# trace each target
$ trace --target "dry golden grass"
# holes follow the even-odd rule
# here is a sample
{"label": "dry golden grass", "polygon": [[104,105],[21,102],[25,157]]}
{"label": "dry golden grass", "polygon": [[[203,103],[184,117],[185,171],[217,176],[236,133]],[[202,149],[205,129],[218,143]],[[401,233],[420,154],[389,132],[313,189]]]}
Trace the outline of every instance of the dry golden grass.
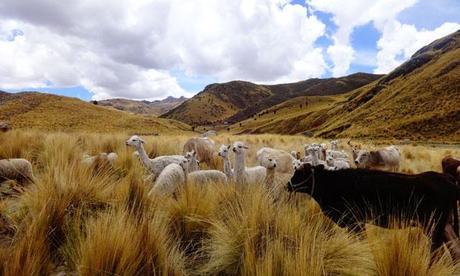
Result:
{"label": "dry golden grass", "polygon": [[[83,275],[193,275],[201,274],[284,275],[451,275],[460,273],[460,266],[451,259],[447,250],[442,250],[436,260],[431,257],[429,238],[418,228],[391,230],[369,227],[364,235],[360,236],[338,227],[322,214],[317,204],[302,194],[289,199],[285,194],[275,203],[262,187],[235,188],[234,184],[202,186],[198,183],[192,183],[178,192],[174,198],[147,195],[150,188],[143,180],[143,167],[131,156],[132,150],[123,143],[129,137],[119,134],[112,135],[49,133],[14,131],[0,134],[0,158],[24,157],[32,161],[38,181],[21,194],[0,199],[0,269],[2,275],[45,275],[58,272],[73,272]],[[440,159],[446,154],[460,155],[460,149],[438,148],[405,145],[401,147],[403,155],[402,170],[412,173],[427,170],[440,170]],[[248,164],[254,164],[256,150],[263,146],[302,151],[303,144],[313,141],[300,136],[259,135],[255,136],[218,136],[213,139],[219,144],[241,140],[249,145]],[[147,151],[152,155],[182,153],[182,146],[189,136],[169,136],[145,137]],[[80,159],[84,153],[94,154],[102,151],[115,151],[120,155],[113,168],[109,167],[96,171],[81,164]]]}
{"label": "dry golden grass", "polygon": [[45,131],[50,131],[83,132],[81,131],[103,133],[110,132],[131,133],[136,132],[151,133],[155,132],[163,134],[165,133],[172,134],[191,130],[190,126],[180,122],[172,120],[158,118],[152,115],[139,115],[117,110],[110,108],[91,104],[78,99],[42,93],[19,93],[11,94],[0,106],[0,121],[4,121],[9,122],[14,129],[35,129]]}

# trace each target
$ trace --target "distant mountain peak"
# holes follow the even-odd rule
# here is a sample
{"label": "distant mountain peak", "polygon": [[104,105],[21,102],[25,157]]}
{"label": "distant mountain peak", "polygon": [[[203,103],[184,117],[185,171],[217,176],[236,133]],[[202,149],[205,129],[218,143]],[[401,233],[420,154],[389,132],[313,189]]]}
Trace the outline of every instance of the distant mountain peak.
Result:
{"label": "distant mountain peak", "polygon": [[140,101],[125,99],[121,99],[117,98],[99,101],[98,102],[99,105],[112,107],[116,109],[133,113],[137,114],[160,115],[166,112],[188,99],[184,97],[176,98],[172,96],[168,96],[168,97],[162,100],[149,101],[145,100]]}

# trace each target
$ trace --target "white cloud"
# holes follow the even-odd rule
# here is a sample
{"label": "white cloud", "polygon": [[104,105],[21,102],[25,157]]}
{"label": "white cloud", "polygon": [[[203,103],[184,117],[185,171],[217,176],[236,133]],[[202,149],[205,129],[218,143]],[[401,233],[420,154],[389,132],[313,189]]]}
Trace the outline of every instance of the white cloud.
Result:
{"label": "white cloud", "polygon": [[[4,88],[43,87],[51,84],[57,87],[82,85],[95,94],[93,98],[122,97],[142,99],[188,94],[178,84],[176,78],[168,72],[180,70],[191,76],[211,76],[220,81],[243,79],[259,82],[292,81],[321,76],[327,69],[321,49],[313,47],[315,40],[324,34],[325,25],[314,16],[307,16],[306,8],[299,5],[293,5],[285,0],[245,0],[235,1],[201,0],[187,1],[175,0],[111,1],[107,0],[97,1],[84,0],[62,3],[51,0],[33,1],[2,0],[0,4],[0,19],[0,31],[0,86]],[[13,29],[20,29],[24,33],[9,40]]]}
{"label": "white cloud", "polygon": [[352,0],[344,2],[339,0],[307,0],[307,4],[315,11],[320,11],[334,15],[332,19],[337,26],[337,30],[333,35],[334,45],[330,46],[327,50],[334,65],[332,72],[334,76],[341,76],[346,74],[355,57],[358,56],[350,44],[350,36],[355,28],[366,24],[372,22],[377,29],[383,28],[388,22],[392,22],[400,12],[416,3],[416,0],[378,0],[374,1],[362,0]]}
{"label": "white cloud", "polygon": [[[350,0],[345,2],[338,0],[306,0],[307,4],[315,11],[322,11],[333,15],[333,21],[337,26],[337,30],[333,35],[334,44],[326,49],[334,65],[332,71],[334,76],[340,76],[346,74],[352,63],[363,64],[363,54],[357,53],[350,45],[350,36],[355,28],[372,22],[374,27],[382,34],[377,44],[378,48],[375,73],[387,73],[409,58],[415,51],[434,40],[457,30],[460,25],[456,23],[445,23],[439,27],[433,30],[418,30],[412,25],[402,24],[397,20],[397,16],[404,10],[409,8],[416,4],[418,0],[378,0],[374,1],[362,0]],[[372,60],[369,64],[373,64]]]}
{"label": "white cloud", "polygon": [[460,28],[460,24],[454,23],[445,23],[439,27],[433,30],[422,30],[418,31],[413,25],[402,24],[396,21],[384,26],[382,37],[378,40],[377,67],[374,71],[376,73],[387,73],[399,65],[406,60],[418,50],[424,46],[439,38],[454,32]]}
{"label": "white cloud", "polygon": [[355,54],[353,49],[350,45],[336,43],[328,48],[327,52],[334,64],[332,71],[333,76],[337,77],[342,76],[347,72],[350,65],[353,60]]}

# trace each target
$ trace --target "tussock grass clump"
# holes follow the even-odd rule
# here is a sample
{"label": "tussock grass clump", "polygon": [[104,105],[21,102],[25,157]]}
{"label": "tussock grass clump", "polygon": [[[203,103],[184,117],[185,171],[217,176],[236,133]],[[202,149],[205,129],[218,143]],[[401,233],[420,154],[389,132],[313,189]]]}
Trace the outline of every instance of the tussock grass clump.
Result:
{"label": "tussock grass clump", "polygon": [[185,260],[183,255],[169,235],[168,230],[168,217],[156,212],[150,217],[135,218],[128,210],[112,210],[88,221],[86,227],[86,233],[82,233],[77,247],[76,268],[80,275],[156,275],[160,274],[169,275],[183,275],[185,271]]}
{"label": "tussock grass clump", "polygon": [[366,233],[375,262],[376,266],[376,274],[382,275],[458,275],[460,267],[458,263],[454,262],[448,252],[447,248],[441,248],[434,258],[430,251],[430,240],[422,229],[414,227],[406,227],[402,229],[398,229],[390,230],[368,225]]}
{"label": "tussock grass clump", "polygon": [[210,235],[204,250],[210,260],[201,268],[201,272],[207,274],[277,275],[297,275],[307,273],[311,275],[332,274],[366,274],[373,271],[372,257],[364,242],[360,241],[358,237],[332,224],[328,219],[321,215],[312,204],[298,204],[290,205],[286,198],[276,203],[272,201],[270,196],[260,187],[250,187],[248,190],[237,192],[233,198],[226,203],[219,216],[209,231]]}

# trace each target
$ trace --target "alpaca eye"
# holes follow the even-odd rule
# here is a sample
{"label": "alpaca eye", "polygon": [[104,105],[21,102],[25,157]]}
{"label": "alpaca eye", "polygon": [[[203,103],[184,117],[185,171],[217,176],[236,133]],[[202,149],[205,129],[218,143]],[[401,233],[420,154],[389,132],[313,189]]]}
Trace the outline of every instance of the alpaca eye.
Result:
{"label": "alpaca eye", "polygon": [[240,148],[243,146],[238,146]]}

